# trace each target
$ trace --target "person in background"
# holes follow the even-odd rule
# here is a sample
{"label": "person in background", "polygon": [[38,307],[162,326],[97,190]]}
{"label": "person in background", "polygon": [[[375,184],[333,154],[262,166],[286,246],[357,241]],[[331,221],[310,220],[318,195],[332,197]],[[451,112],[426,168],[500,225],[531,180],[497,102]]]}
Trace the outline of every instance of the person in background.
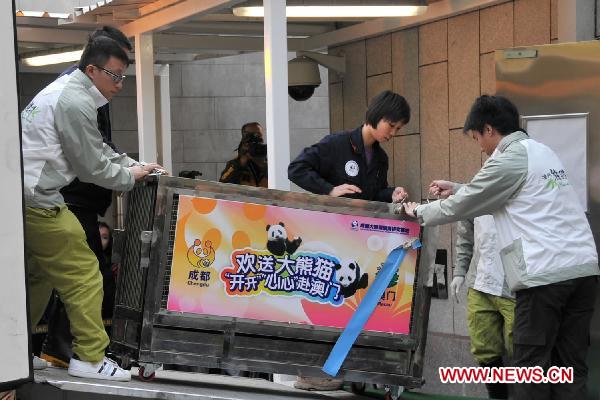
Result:
{"label": "person in background", "polygon": [[98,226],[102,248],[106,263],[110,264],[111,257],[112,253],[112,235],[111,230],[108,224],[102,221],[98,221]]}
{"label": "person in background", "polygon": [[[490,214],[473,219],[459,222],[457,227],[456,256],[453,279],[450,285],[451,294],[458,300],[458,294],[470,269],[469,286],[467,294],[467,322],[471,343],[471,351],[478,364],[482,367],[504,367],[503,356],[512,357],[512,336],[515,302],[514,295],[509,289],[504,277],[497,240],[497,235],[494,220]],[[490,399],[508,399],[508,385],[505,383],[485,383]]]}
{"label": "person in background", "polygon": [[[288,167],[288,179],[309,192],[337,197],[346,197],[389,202],[399,202],[409,196],[403,187],[392,188],[388,186],[387,175],[389,163],[388,158],[380,143],[390,140],[406,124],[410,121],[410,108],[403,96],[390,91],[384,91],[373,98],[367,110],[364,124],[352,131],[332,134],[325,137],[318,143],[305,149]],[[337,390],[343,388],[343,380],[339,379],[308,377],[299,376],[294,385],[297,389],[310,390]]]}
{"label": "person in background", "polygon": [[[112,319],[116,292],[116,282],[118,271],[111,261],[112,257],[112,231],[108,224],[102,221],[98,221],[98,228],[100,237],[103,256],[102,263],[100,263],[100,269],[102,274],[104,295],[102,307],[102,315],[103,319],[108,320]],[[110,336],[110,327],[107,327],[107,332]]]}
{"label": "person in background", "polygon": [[[104,216],[112,201],[113,194],[112,190],[90,182],[82,182],[77,176],[71,183],[61,189],[61,193],[68,208],[78,219],[86,235],[86,241],[98,260],[103,276],[106,277],[106,272],[104,268],[104,255],[98,230],[98,216]],[[56,366],[68,368],[72,352],[71,345],[73,338],[70,332],[70,326],[64,306],[58,294],[54,292],[46,316],[48,323],[48,332],[42,347],[40,357]],[[97,126],[104,143],[117,153],[119,152],[117,148],[112,142],[109,102],[106,103],[97,108]],[[90,33],[89,40],[91,41],[99,37],[105,37],[115,40],[126,53],[132,51],[133,47],[125,35],[118,29],[108,26],[104,26]],[[107,318],[112,315],[113,298],[103,302],[102,315]],[[78,69],[78,65],[73,65],[63,72],[56,81],[66,81],[72,73]],[[111,287],[104,287],[104,293],[114,293],[114,284],[108,279],[104,279],[104,283]]]}
{"label": "person in background", "polygon": [[[27,260],[31,326],[35,327],[40,320],[53,290],[57,290],[64,304],[71,324],[70,329],[73,336],[73,356],[69,362],[68,373],[73,376],[96,379],[127,381],[131,379],[130,374],[104,355],[109,340],[102,322],[101,310],[103,297],[102,280],[98,259],[90,248],[80,222],[67,207],[60,190],[78,177],[81,181],[93,183],[110,189],[125,191],[133,189],[135,181],[141,180],[152,171],[161,167],[157,164],[142,165],[123,154],[119,154],[103,142],[97,123],[97,108],[105,104],[122,89],[123,74],[130,63],[127,54],[116,40],[101,35],[89,41],[85,47],[76,71],[53,82],[36,95],[21,114],[25,213],[25,248]],[[94,233],[99,237],[97,222]]]}
{"label": "person in background", "polygon": [[219,181],[223,183],[231,183],[259,187],[268,187],[268,176],[266,156],[267,156],[267,147],[264,143],[264,134],[262,126],[257,122],[251,122],[243,125],[241,131],[242,137],[237,149],[238,155],[235,159],[229,160],[221,174]]}
{"label": "person in background", "polygon": [[366,114],[365,123],[355,130],[328,135],[318,143],[304,149],[300,155],[289,164],[287,177],[295,184],[311,193],[388,202],[399,202],[407,198],[408,194],[403,187],[388,187],[387,174],[389,165],[388,157],[379,144],[391,140],[410,119],[410,108],[404,97],[391,91],[384,91],[372,99]]}
{"label": "person in background", "polygon": [[515,400],[583,399],[587,397],[587,381],[588,367],[586,361],[589,344],[591,319],[593,314],[600,273],[596,248],[588,220],[571,184],[561,160],[549,147],[530,138],[519,126],[519,113],[514,104],[504,97],[483,95],[475,101],[467,117],[463,130],[473,138],[490,158],[470,182],[464,185],[445,181],[433,181],[429,188],[432,194],[446,198],[426,204],[408,203],[403,206],[408,216],[416,217],[423,226],[439,225],[488,214],[493,215],[498,235],[501,259],[509,289],[516,293],[516,301],[513,334],[513,354],[515,367],[540,367],[547,372],[550,367],[573,367],[574,382],[569,384],[525,383],[514,385]]}

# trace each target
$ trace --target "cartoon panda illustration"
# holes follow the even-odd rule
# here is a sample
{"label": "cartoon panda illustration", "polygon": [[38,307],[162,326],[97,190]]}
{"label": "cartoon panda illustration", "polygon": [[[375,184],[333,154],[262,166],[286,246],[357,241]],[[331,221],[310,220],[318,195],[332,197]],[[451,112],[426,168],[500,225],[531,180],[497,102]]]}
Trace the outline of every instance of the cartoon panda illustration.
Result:
{"label": "cartoon panda illustration", "polygon": [[358,289],[368,288],[368,273],[361,273],[360,267],[357,262],[350,262],[348,263],[336,264],[335,269],[335,277],[340,286],[340,293],[346,298],[353,296]]}
{"label": "cartoon panda illustration", "polygon": [[291,255],[295,252],[302,243],[302,239],[299,237],[289,240],[284,224],[285,223],[280,222],[277,224],[266,226],[267,236],[267,249],[273,254],[279,256],[283,256],[286,252]]}
{"label": "cartoon panda illustration", "polygon": [[193,245],[188,248],[187,255],[188,260],[193,266],[198,267],[208,267],[214,262],[215,258],[215,251],[210,240],[205,240],[204,243],[199,239],[195,239]]}

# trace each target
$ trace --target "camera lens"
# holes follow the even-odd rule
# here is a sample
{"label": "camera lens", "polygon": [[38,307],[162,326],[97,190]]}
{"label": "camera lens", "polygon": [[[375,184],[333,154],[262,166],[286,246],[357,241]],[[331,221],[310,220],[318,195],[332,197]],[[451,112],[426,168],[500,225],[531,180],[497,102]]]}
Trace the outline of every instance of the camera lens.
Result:
{"label": "camera lens", "polygon": [[267,145],[263,143],[251,143],[249,148],[249,152],[252,157],[265,157],[267,154]]}
{"label": "camera lens", "polygon": [[315,90],[315,86],[307,85],[299,85],[297,86],[288,86],[288,92],[290,96],[297,101],[305,101],[309,99],[313,95]]}

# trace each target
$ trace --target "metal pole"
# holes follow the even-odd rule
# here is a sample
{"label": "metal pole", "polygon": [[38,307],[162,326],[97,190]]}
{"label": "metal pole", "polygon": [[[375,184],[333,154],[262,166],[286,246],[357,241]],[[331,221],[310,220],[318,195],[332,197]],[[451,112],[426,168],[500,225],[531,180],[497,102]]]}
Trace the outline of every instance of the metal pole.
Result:
{"label": "metal pole", "polygon": [[163,65],[158,68],[159,86],[159,101],[160,131],[160,150],[161,148],[159,162],[166,170],[172,174],[174,174],[172,165],[171,132],[170,101],[169,67],[167,63],[167,65]]}
{"label": "metal pole", "polygon": [[139,152],[139,160],[147,162],[157,162],[156,117],[155,93],[154,74],[153,41],[152,33],[143,33],[135,36],[135,54],[136,60],[135,67],[136,71],[137,95],[138,140]]}
{"label": "metal pole", "polygon": [[288,86],[287,51],[286,0],[265,0],[263,4],[265,12],[264,21],[264,51],[266,102],[266,126],[268,153],[267,157],[269,174],[268,179],[269,188],[284,190],[290,190],[290,183],[287,177],[287,170],[290,160],[289,113],[287,87]]}

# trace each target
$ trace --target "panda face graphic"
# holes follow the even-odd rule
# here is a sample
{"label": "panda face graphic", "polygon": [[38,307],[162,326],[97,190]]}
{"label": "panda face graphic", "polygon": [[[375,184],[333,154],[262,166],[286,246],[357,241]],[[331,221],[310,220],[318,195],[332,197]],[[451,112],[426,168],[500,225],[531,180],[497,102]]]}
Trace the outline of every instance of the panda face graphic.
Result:
{"label": "panda face graphic", "polygon": [[339,269],[337,269],[335,274],[337,280],[342,287],[347,287],[353,284],[357,279],[357,274],[356,267],[355,263],[351,262],[351,263],[345,265],[341,265]]}
{"label": "panda face graphic", "polygon": [[343,298],[348,298],[352,296],[360,289],[366,289],[368,286],[368,273],[362,273],[360,267],[356,261],[351,262],[344,262],[335,266],[335,278],[340,288],[339,293],[345,297]]}
{"label": "panda face graphic", "polygon": [[283,239],[283,240],[287,239],[287,233],[283,225],[281,224],[275,224],[277,225],[272,225],[268,227],[268,240],[271,241],[279,240]]}

